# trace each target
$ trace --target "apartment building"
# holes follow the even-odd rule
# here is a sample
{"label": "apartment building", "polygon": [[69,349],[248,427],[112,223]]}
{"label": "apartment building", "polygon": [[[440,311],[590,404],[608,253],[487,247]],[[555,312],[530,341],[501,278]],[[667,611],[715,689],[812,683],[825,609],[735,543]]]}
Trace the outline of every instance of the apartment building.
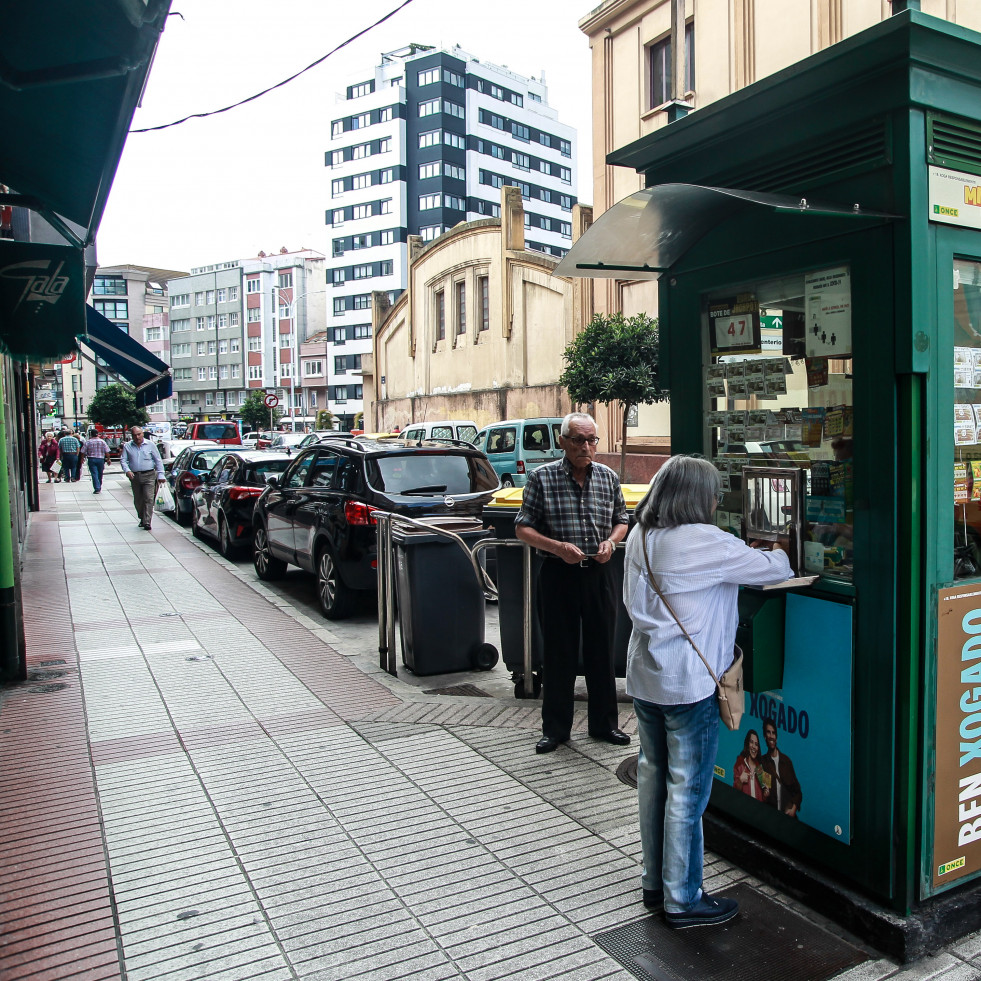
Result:
{"label": "apartment building", "polygon": [[298,364],[299,345],[313,332],[324,329],[325,279],[323,254],[311,250],[289,251],[284,248],[277,253],[194,268],[190,275],[170,282],[171,340],[170,356],[181,420],[233,419],[253,388],[277,390],[286,417],[299,428],[312,421],[305,402]]}
{"label": "apartment building", "polygon": [[331,122],[331,142],[325,158],[330,184],[330,203],[325,216],[332,240],[327,277],[331,291],[325,357],[327,406],[345,427],[364,406],[356,365],[371,349],[371,292],[387,292],[391,303],[406,286],[408,274],[407,240],[410,233],[430,242],[462,221],[500,217],[500,187],[517,186],[525,202],[526,248],[559,258],[571,247],[572,208],[576,201],[576,130],[561,123],[548,103],[545,79],[528,78],[476,58],[457,47],[448,50],[412,45],[383,55],[380,63],[339,93]]}

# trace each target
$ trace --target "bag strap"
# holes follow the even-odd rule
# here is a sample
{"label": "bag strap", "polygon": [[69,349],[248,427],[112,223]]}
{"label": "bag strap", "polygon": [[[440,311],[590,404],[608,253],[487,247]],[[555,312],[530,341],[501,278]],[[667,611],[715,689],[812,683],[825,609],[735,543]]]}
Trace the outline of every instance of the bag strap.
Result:
{"label": "bag strap", "polygon": [[642,545],[649,580],[657,594],[689,642],[715,682],[718,687],[719,679],[675,612],[658,585],[653,573],[646,546],[646,532]]}

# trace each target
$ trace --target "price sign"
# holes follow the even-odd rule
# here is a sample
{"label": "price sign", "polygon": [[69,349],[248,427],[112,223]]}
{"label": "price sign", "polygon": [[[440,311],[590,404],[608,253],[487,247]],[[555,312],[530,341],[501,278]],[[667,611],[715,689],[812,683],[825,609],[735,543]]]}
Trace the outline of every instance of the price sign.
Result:
{"label": "price sign", "polygon": [[759,353],[761,349],[761,337],[759,309],[754,296],[746,294],[715,301],[709,307],[710,337],[711,350],[713,354],[739,353]]}
{"label": "price sign", "polygon": [[267,394],[264,398],[264,403],[266,407],[271,409],[277,407],[279,403],[278,397],[274,394]]}

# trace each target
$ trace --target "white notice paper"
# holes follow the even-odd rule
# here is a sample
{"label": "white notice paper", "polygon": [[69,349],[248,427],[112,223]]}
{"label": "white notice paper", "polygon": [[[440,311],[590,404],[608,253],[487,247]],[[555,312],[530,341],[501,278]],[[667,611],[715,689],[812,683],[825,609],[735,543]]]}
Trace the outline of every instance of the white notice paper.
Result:
{"label": "white notice paper", "polygon": [[807,273],[805,280],[806,356],[811,357],[843,357],[852,354],[850,287],[850,272],[847,266]]}

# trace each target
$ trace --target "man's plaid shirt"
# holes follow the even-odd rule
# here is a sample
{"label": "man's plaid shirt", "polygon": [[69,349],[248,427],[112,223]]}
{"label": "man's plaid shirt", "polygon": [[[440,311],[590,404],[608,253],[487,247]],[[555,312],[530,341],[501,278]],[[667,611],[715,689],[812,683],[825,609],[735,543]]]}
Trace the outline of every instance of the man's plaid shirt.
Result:
{"label": "man's plaid shirt", "polygon": [[574,544],[586,555],[596,554],[602,541],[609,537],[615,524],[629,524],[629,518],[618,478],[612,469],[594,462],[589,465],[584,486],[580,487],[572,474],[572,466],[564,456],[562,460],[537,468],[528,475],[521,510],[515,520],[516,525],[525,525],[552,539]]}

